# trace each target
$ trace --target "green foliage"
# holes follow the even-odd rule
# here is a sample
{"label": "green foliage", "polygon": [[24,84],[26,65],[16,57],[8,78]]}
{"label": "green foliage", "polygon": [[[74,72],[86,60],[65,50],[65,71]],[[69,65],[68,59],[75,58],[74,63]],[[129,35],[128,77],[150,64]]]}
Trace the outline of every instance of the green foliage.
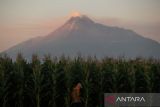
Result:
{"label": "green foliage", "polygon": [[74,86],[79,82],[82,84],[81,99],[85,107],[103,107],[103,101],[104,93],[111,93],[144,92],[154,92],[152,93],[160,92],[160,60],[151,59],[145,60],[147,59],[138,58],[134,60],[127,60],[122,58],[116,59],[110,58],[106,58],[99,60],[95,58],[89,57],[86,59],[80,56],[73,59],[68,58],[64,56],[59,58],[55,57],[53,59],[50,55],[45,56],[43,60],[40,60],[37,55],[33,55],[31,63],[26,61],[21,54],[17,54],[17,58],[14,62],[6,55],[0,57],[0,107],[70,107],[71,101],[71,92]]}

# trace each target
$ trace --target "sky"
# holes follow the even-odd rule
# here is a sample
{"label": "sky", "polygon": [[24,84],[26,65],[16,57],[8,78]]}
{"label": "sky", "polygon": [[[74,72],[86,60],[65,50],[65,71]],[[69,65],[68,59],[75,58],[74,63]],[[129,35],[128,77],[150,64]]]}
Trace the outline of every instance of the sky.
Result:
{"label": "sky", "polygon": [[160,0],[0,0],[0,52],[1,52],[19,43],[29,39],[34,38],[38,36],[44,36],[51,32],[60,26],[70,17],[73,12],[79,12],[86,15],[90,17],[97,22],[107,25],[113,26],[117,26],[133,30],[145,37],[150,38],[159,42],[160,42]]}

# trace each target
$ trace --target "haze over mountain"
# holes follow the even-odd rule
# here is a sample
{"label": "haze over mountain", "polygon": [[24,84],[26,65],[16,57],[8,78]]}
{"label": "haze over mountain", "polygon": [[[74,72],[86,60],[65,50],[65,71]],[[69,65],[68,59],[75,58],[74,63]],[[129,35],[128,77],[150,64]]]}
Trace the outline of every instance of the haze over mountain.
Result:
{"label": "haze over mountain", "polygon": [[131,58],[136,57],[142,56],[143,57],[151,57],[160,58],[160,44],[157,42],[153,40],[144,37],[131,30],[115,27],[106,26],[95,22],[86,16],[82,15],[82,16],[76,15],[78,16],[71,17],[66,23],[56,30],[52,32],[48,35],[43,37],[39,37],[28,40],[17,45],[3,52],[6,53],[14,59],[15,59],[17,53],[22,53],[25,58],[31,58],[32,54],[36,53],[40,56],[42,56],[46,54],[49,54],[55,56],[60,56],[64,54],[68,56],[76,56],[78,52],[79,53],[80,53],[84,56],[88,56],[88,55],[92,56],[96,55],[98,57],[106,57],[104,56],[114,57],[123,56]]}

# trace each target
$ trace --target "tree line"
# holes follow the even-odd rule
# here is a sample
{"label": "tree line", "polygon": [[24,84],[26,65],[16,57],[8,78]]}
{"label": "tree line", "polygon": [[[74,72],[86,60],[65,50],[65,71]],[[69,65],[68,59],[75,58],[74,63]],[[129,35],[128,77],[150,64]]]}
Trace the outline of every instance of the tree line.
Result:
{"label": "tree line", "polygon": [[107,57],[102,59],[97,59],[96,57],[92,57],[84,58],[80,56],[73,58],[62,56],[58,58],[56,57],[52,57],[48,55],[44,56],[43,60],[40,60],[37,55],[33,55],[31,61],[27,61],[22,55],[23,54],[18,54],[16,60],[14,61],[6,55],[0,56],[0,107],[70,107],[71,103],[71,99],[70,94],[73,87],[76,83],[80,82],[82,85],[81,95],[81,99],[84,103],[84,107],[104,107],[104,93],[158,93],[160,92],[160,61],[152,58],[148,59],[138,58],[134,59],[130,59],[118,58],[116,59]]}

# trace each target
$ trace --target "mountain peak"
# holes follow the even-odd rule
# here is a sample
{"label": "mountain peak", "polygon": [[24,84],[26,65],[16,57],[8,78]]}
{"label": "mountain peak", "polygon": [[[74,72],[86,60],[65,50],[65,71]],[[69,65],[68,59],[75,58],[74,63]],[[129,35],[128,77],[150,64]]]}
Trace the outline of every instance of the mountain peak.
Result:
{"label": "mountain peak", "polygon": [[69,23],[88,23],[86,24],[90,23],[94,23],[94,21],[92,21],[89,17],[85,15],[81,15],[79,14],[80,15],[76,14],[78,15],[74,15],[66,22]]}
{"label": "mountain peak", "polygon": [[64,27],[61,27],[61,31],[62,29],[65,30],[70,30],[68,31],[76,30],[80,28],[82,29],[86,27],[87,26],[94,26],[94,21],[93,21],[88,17],[86,15],[82,15],[78,14],[80,15],[76,14],[78,15],[72,15],[68,21],[62,26]]}

